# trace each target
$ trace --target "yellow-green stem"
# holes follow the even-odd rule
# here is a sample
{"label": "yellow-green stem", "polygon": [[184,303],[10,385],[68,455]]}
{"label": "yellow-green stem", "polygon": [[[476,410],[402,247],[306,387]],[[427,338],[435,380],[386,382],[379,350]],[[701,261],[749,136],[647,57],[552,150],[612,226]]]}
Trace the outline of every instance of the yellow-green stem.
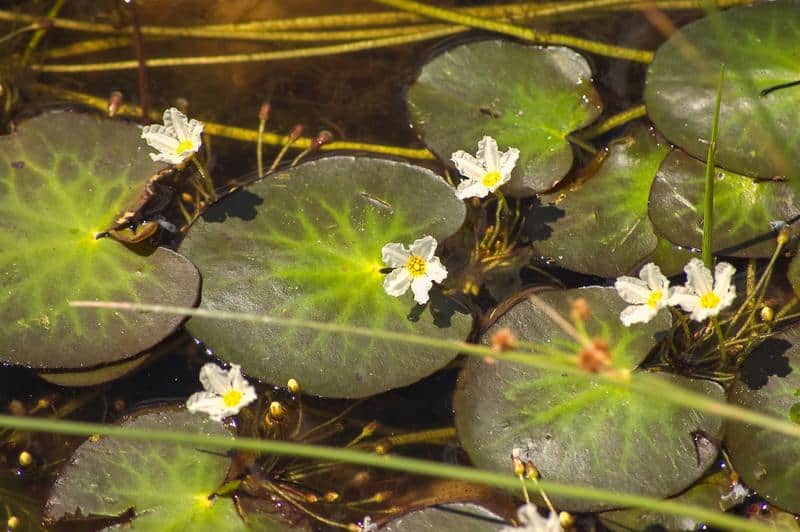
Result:
{"label": "yellow-green stem", "polygon": [[[21,62],[24,66],[28,64],[31,56],[45,35],[47,30],[41,27],[33,36],[29,42],[23,54]],[[55,17],[61,9],[64,3],[64,0],[56,0],[46,16],[51,17]]]}
{"label": "yellow-green stem", "polygon": [[585,139],[591,139],[636,119],[647,115],[646,105],[642,104],[626,110],[607,118],[602,122],[594,126],[587,128],[579,133],[580,138]]}
{"label": "yellow-green stem", "polygon": [[411,0],[372,0],[378,3],[387,5],[423,16],[448,22],[462,26],[466,26],[508,35],[528,41],[543,44],[558,44],[580,49],[605,56],[645,63],[651,62],[654,54],[649,51],[639,50],[622,47],[555,33],[541,32],[532,29],[461,13],[425,4]]}
{"label": "yellow-green stem", "polygon": [[717,336],[720,356],[723,364],[727,366],[728,362],[728,357],[726,345],[725,337],[721,328],[718,320],[716,316],[712,316],[711,319],[712,324]]}
{"label": "yellow-green stem", "polygon": [[[144,65],[148,68],[199,66],[260,62],[334,55],[412,43],[448,36],[463,31],[463,27],[454,26],[425,32],[375,39],[362,40],[340,44],[286,50],[206,56],[153,58],[147,59]],[[31,69],[43,72],[58,73],[105,72],[137,69],[139,63],[135,60],[125,60],[108,62],[71,64],[44,64],[32,65]]]}

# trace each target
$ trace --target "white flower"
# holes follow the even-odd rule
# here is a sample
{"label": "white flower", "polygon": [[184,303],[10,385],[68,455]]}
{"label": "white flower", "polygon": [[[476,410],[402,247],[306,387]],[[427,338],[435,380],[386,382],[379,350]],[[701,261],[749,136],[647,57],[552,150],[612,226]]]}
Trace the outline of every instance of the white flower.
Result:
{"label": "white flower", "polygon": [[461,174],[468,178],[458,184],[456,195],[460,200],[475,197],[482,198],[495,191],[509,180],[520,153],[517,148],[510,148],[505,152],[499,152],[496,140],[489,136],[484,136],[478,144],[477,158],[465,152],[460,150],[452,154],[451,160]]}
{"label": "white flower", "polygon": [[186,405],[189,412],[206,412],[213,420],[220,421],[225,417],[236,415],[245,406],[257,398],[255,390],[243,377],[240,366],[233,364],[228,372],[213,363],[207,363],[200,370],[199,379],[206,391],[194,393],[187,401]]}
{"label": "white flower", "polygon": [[365,516],[362,521],[360,528],[359,526],[361,532],[377,532],[378,528],[377,524],[373,522],[370,516]]}
{"label": "white flower", "polygon": [[408,251],[401,243],[389,243],[382,247],[382,262],[395,269],[386,276],[383,285],[387,294],[397,297],[405,293],[411,287],[416,303],[425,304],[429,299],[429,293],[433,282],[441,283],[447,276],[447,270],[434,255],[438,242],[431,236],[426,236],[413,242]]}
{"label": "white flower", "polygon": [[737,481],[732,486],[730,491],[727,494],[720,497],[721,500],[732,505],[740,504],[749,494],[749,490]]}
{"label": "white flower", "polygon": [[635,323],[647,323],[656,316],[659,310],[667,306],[671,291],[668,280],[662,273],[659,267],[651,262],[641,268],[638,279],[630,276],[623,276],[618,278],[615,283],[615,288],[622,299],[631,305],[626,307],[619,316],[625,327]]}
{"label": "white flower", "polygon": [[181,163],[198,151],[202,143],[201,135],[204,127],[202,123],[194,119],[190,120],[175,107],[165,110],[163,117],[164,125],[154,124],[143,127],[141,137],[145,139],[148,145],[156,149],[159,153],[155,154],[151,153],[150,156],[153,161],[161,161],[176,165]]}
{"label": "white flower", "polygon": [[517,518],[521,526],[517,527],[505,526],[497,532],[559,532],[562,530],[558,514],[551,512],[547,518],[542,517],[539,513],[535,505],[531,503],[527,503],[518,508],[517,514]]}
{"label": "white flower", "polygon": [[706,268],[701,260],[694,258],[683,268],[687,275],[687,282],[685,286],[675,288],[669,301],[670,305],[678,305],[690,314],[691,319],[698,321],[703,321],[709,317],[718,315],[720,311],[731,305],[736,295],[735,287],[731,282],[736,269],[730,264],[725,262],[717,263],[713,279],[710,270]]}

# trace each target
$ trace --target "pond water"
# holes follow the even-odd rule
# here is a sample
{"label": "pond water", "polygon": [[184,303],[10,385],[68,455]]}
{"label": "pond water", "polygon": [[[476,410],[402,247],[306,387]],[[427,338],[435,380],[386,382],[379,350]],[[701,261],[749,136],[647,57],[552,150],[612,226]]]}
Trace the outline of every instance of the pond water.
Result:
{"label": "pond water", "polygon": [[[10,530],[97,530],[116,527],[152,530],[374,530],[498,530],[526,524],[521,505],[529,498],[568,530],[736,529],[737,524],[798,530],[800,441],[800,335],[796,329],[800,262],[794,259],[799,149],[793,125],[800,114],[796,40],[800,10],[793,0],[745,8],[740,1],[716,2],[725,10],[712,17],[695,2],[612,0],[544,2],[427,1],[425,15],[406,13],[416,2],[235,0],[28,1],[0,7],[4,139],[0,145],[0,406],[11,416],[117,425],[132,433],[167,429],[219,438],[260,438],[403,456],[543,480],[544,489],[471,483],[466,476],[418,475],[320,458],[294,458],[197,442],[184,446],[121,435],[100,438],[85,426],[73,436],[14,430],[9,416],[0,427],[0,521]],[[150,303],[327,323],[263,323],[150,313],[69,307],[74,300]],[[177,166],[148,157],[157,147],[137,125],[158,124],[172,107],[205,124],[201,146],[172,128]],[[209,363],[246,377],[259,397],[241,410],[242,384],[200,384]],[[230,408],[226,423],[185,409],[187,398],[206,388]],[[256,141],[263,104],[270,104],[259,164]],[[694,508],[683,517],[657,503],[672,498]],[[613,493],[647,496],[642,510],[621,510],[638,502]],[[328,136],[320,149],[302,150],[321,134]],[[713,182],[712,216],[703,205]],[[598,489],[578,493],[561,484]],[[438,256],[448,275],[436,276]]]}

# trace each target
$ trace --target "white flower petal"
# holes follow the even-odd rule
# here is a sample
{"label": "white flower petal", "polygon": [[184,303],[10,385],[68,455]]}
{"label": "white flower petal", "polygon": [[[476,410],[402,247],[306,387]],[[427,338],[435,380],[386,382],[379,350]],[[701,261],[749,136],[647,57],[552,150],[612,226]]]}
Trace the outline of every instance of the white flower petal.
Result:
{"label": "white flower petal", "polygon": [[620,296],[625,302],[635,304],[642,304],[647,303],[651,292],[647,287],[645,281],[637,278],[626,276],[622,276],[617,279],[615,283],[615,288]]}
{"label": "white flower petal", "polygon": [[539,513],[535,505],[531,503],[527,503],[518,508],[517,515],[517,519],[520,523],[520,527],[505,526],[497,532],[559,532],[562,530],[559,517],[556,512],[550,512],[547,518],[542,517]]}
{"label": "white flower petal", "polygon": [[426,275],[421,277],[418,277],[412,280],[411,284],[411,288],[414,295],[414,300],[420,304],[424,304],[428,302],[429,298],[429,292],[432,287],[432,281]]}
{"label": "white flower petal", "polygon": [[144,126],[142,129],[141,138],[144,138],[149,146],[153,147],[161,153],[175,153],[179,142],[174,135],[174,131],[158,124]]}
{"label": "white flower petal", "polygon": [[165,110],[163,116],[163,121],[165,126],[174,130],[178,141],[192,140],[189,129],[189,123],[187,117],[175,107],[172,107]]}
{"label": "white flower petal", "polygon": [[410,253],[401,243],[388,243],[382,247],[382,261],[388,266],[394,268],[405,266],[410,257]]}
{"label": "white flower petal", "polygon": [[731,283],[733,275],[735,274],[735,268],[730,264],[726,262],[720,262],[715,266],[714,281],[714,293],[721,299],[726,299],[730,297],[730,293],[732,292],[735,299],[735,286]]}
{"label": "white flower petal", "polygon": [[159,154],[149,153],[150,156],[153,161],[160,162],[165,162],[172,165],[177,165],[183,162],[185,157],[175,154],[169,154],[157,153]]}
{"label": "white flower petal", "polygon": [[698,296],[689,292],[689,290],[684,287],[676,287],[673,291],[668,300],[668,304],[672,306],[679,306],[688,312],[692,312],[700,304]]}
{"label": "white flower petal", "polygon": [[186,403],[187,410],[191,413],[204,413],[208,415],[213,419],[220,422],[224,416],[225,407],[220,396],[209,392],[198,392],[191,395],[188,399]]}
{"label": "white flower petal", "polygon": [[462,200],[474,197],[478,198],[482,198],[486,196],[490,193],[490,189],[483,185],[481,181],[466,180],[459,183],[456,192],[456,196]]}
{"label": "white flower petal", "polygon": [[474,156],[464,151],[460,150],[455,152],[451,155],[451,159],[459,173],[471,180],[476,180],[480,181],[487,171],[482,164]]}
{"label": "white flower petal", "polygon": [[411,285],[412,279],[410,274],[405,267],[401,267],[394,270],[388,274],[384,280],[383,286],[386,293],[391,296],[398,297],[405,293]]}
{"label": "white flower petal", "polygon": [[666,277],[662,273],[659,267],[653,263],[649,263],[640,268],[639,276],[646,284],[651,291],[665,291],[665,286],[668,287],[669,283]]}
{"label": "white flower petal", "polygon": [[687,264],[684,269],[687,275],[687,288],[696,294],[701,295],[712,291],[713,283],[711,272],[705,266],[701,260],[693,257]]}
{"label": "white flower petal", "polygon": [[490,136],[484,136],[478,144],[478,150],[476,154],[478,159],[483,162],[487,171],[500,171],[500,166],[499,161],[500,157],[496,140]]}
{"label": "white flower petal", "polygon": [[426,275],[433,281],[437,283],[441,283],[447,277],[448,273],[447,269],[443,265],[438,257],[432,257],[427,263]]}
{"label": "white flower petal", "polygon": [[196,146],[195,151],[197,151],[202,144],[202,133],[204,128],[204,124],[197,120],[193,119],[188,122],[189,138],[194,146]]}
{"label": "white flower petal", "polygon": [[632,305],[627,307],[620,313],[620,321],[627,327],[635,323],[646,323],[653,319],[659,311],[649,305]]}
{"label": "white flower petal", "polygon": [[205,390],[220,395],[222,395],[230,389],[228,374],[224,369],[213,363],[207,363],[202,366],[199,375],[199,379]]}
{"label": "white flower petal", "polygon": [[428,262],[434,255],[438,244],[435,238],[429,235],[423,237],[414,241],[410,247],[410,253],[413,255],[422,257]]}
{"label": "white flower petal", "polygon": [[228,385],[228,389],[241,390],[245,388],[248,384],[243,375],[241,370],[241,366],[236,364],[232,364],[227,374]]}
{"label": "white flower petal", "polygon": [[510,179],[511,174],[516,164],[520,154],[519,150],[516,148],[510,148],[500,157],[499,164],[499,169],[501,173],[506,180]]}

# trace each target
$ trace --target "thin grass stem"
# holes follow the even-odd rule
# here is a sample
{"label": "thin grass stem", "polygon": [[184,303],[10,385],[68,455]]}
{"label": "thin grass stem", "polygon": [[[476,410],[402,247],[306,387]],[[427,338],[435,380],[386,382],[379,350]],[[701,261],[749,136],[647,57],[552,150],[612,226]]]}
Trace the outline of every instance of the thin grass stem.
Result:
{"label": "thin grass stem", "polygon": [[[347,463],[445,479],[453,479],[484,484],[515,491],[519,485],[519,480],[511,474],[502,474],[469,467],[453,465],[425,460],[389,455],[380,455],[356,450],[303,444],[282,441],[239,438],[157,429],[141,429],[94,423],[0,415],[0,427],[9,427],[21,430],[81,436],[97,435],[137,441],[160,442],[186,445],[200,448],[226,450],[235,449],[272,455]],[[553,494],[626,507],[645,508],[659,513],[690,517],[716,527],[747,532],[771,532],[772,528],[764,524],[720,512],[669,500],[661,500],[630,493],[620,493],[584,486],[575,486],[540,480],[540,487]],[[536,488],[536,484],[530,480],[522,480],[527,487]]]}
{"label": "thin grass stem", "polygon": [[85,308],[103,308],[139,312],[148,312],[264,324],[282,327],[301,328],[339,334],[344,334],[412,345],[421,345],[429,348],[482,357],[488,357],[527,365],[546,371],[558,372],[588,381],[598,380],[606,384],[636,392],[661,401],[761,427],[795,438],[800,439],[800,426],[782,419],[723,402],[666,382],[644,372],[622,375],[616,372],[598,373],[588,373],[573,364],[567,364],[545,357],[517,351],[496,352],[485,346],[459,341],[433,338],[392,331],[316,321],[224,311],[213,311],[205,309],[126,302],[98,301],[71,301],[69,306]]}

